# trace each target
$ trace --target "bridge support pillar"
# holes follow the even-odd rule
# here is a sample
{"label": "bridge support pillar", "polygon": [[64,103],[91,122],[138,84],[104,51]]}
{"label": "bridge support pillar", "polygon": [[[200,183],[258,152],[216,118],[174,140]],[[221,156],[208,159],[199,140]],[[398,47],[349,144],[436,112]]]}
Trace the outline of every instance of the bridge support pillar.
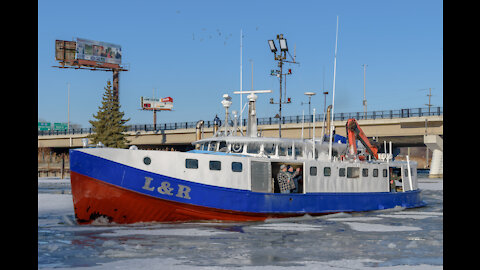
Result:
{"label": "bridge support pillar", "polygon": [[424,142],[427,147],[433,152],[432,157],[430,168],[429,178],[443,178],[443,140],[440,136],[436,135],[425,135],[424,138]]}

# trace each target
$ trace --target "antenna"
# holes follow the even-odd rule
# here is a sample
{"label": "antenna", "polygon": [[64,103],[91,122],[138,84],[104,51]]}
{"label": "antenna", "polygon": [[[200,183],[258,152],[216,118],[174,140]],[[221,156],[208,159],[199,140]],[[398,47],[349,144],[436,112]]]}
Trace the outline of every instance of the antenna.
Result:
{"label": "antenna", "polygon": [[334,108],[335,90],[336,70],[336,64],[337,50],[338,36],[338,32],[339,18],[337,14],[337,18],[336,37],[335,49],[334,64],[334,69],[333,88],[332,108],[331,117],[332,117],[331,120],[332,125],[330,126],[330,130],[329,137],[330,135],[329,144],[329,159],[330,161],[332,157],[332,153],[333,129]]}
{"label": "antenna", "polygon": [[[242,92],[242,54],[242,45],[243,47],[242,40],[243,34],[241,28],[240,37],[240,92]],[[244,95],[240,94],[240,130],[243,130],[242,124],[243,120],[243,102],[242,98],[243,96]]]}

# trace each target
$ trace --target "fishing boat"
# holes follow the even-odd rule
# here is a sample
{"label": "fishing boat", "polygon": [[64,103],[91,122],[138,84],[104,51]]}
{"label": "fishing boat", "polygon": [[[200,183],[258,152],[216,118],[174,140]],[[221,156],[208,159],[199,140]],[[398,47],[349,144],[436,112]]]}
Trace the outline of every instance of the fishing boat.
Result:
{"label": "fishing boat", "polygon": [[[71,187],[76,221],[80,224],[89,224],[99,219],[118,224],[125,224],[141,222],[184,222],[204,220],[217,221],[262,221],[269,218],[282,218],[308,215],[315,216],[343,212],[361,212],[399,207],[410,208],[425,206],[417,180],[417,164],[413,161],[394,161],[387,152],[379,157],[378,150],[365,135],[355,119],[350,119],[346,122],[347,138],[346,143],[321,136],[317,139],[270,138],[261,136],[257,127],[255,103],[258,97],[254,91],[250,91],[248,97],[248,120],[245,135],[238,126],[235,113],[232,126],[228,110],[232,99],[226,94],[221,102],[225,109],[225,121],[210,138],[203,138],[200,131],[196,141],[191,143],[197,148],[186,152],[141,150],[133,146],[128,149],[100,147],[87,147],[70,150]],[[301,169],[302,181],[297,182],[297,193],[280,193],[277,176],[283,164]],[[202,121],[198,123],[197,131],[201,130]],[[364,148],[356,147],[359,142]]]}

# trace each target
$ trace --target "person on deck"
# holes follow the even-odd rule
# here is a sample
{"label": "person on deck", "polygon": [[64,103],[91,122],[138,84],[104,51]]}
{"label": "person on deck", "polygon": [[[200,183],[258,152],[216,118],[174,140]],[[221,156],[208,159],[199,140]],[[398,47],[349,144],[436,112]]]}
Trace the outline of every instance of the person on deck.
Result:
{"label": "person on deck", "polygon": [[292,176],[292,179],[295,185],[295,188],[291,191],[294,193],[303,193],[303,189],[301,189],[301,187],[303,183],[301,168],[299,166],[295,171]]}
{"label": "person on deck", "polygon": [[287,166],[287,170],[291,177],[290,186],[290,193],[294,193],[297,191],[295,191],[298,185],[293,179],[297,176],[297,172],[295,171],[294,173],[294,168],[291,166]]}
{"label": "person on deck", "polygon": [[280,170],[278,174],[277,173],[277,178],[281,194],[282,193],[290,193],[290,181],[294,181],[291,179],[291,175],[287,172],[287,167],[284,163],[280,166]]}

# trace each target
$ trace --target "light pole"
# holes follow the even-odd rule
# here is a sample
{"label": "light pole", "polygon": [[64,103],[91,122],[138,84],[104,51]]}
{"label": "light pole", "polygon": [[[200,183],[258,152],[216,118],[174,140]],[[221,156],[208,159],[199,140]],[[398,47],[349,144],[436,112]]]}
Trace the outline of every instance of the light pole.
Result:
{"label": "light pole", "polygon": [[[311,114],[311,97],[317,93],[311,92],[305,92],[304,95],[308,96],[309,102],[308,100],[309,110],[309,118]],[[310,124],[312,122],[309,122],[309,136],[310,138],[310,129],[311,125]],[[303,103],[302,104],[303,106]]]}
{"label": "light pole", "polygon": [[364,96],[363,100],[364,114],[364,119],[366,119],[367,115],[366,117],[367,111],[367,102],[366,98],[365,83],[365,74],[366,66],[369,66],[364,64],[362,65],[364,68]]}
{"label": "light pole", "polygon": [[[297,63],[294,58],[293,61],[286,61],[286,55],[288,51],[288,48],[286,40],[283,36],[283,34],[279,34],[276,39],[278,40],[280,47],[280,52],[277,56],[277,49],[275,44],[273,40],[268,40],[269,46],[272,53],[274,53],[274,60],[278,61],[278,66],[281,70],[272,70],[270,75],[278,77],[280,80],[280,90],[279,103],[278,101],[279,107],[279,136],[281,139],[281,127],[282,113],[281,115],[282,104],[286,104],[291,103],[291,99],[289,97],[286,101],[282,101],[282,80],[284,75],[291,75],[292,73],[290,68],[287,73],[283,74],[283,62],[293,63]],[[270,104],[278,104],[273,102],[273,98],[270,99]]]}

